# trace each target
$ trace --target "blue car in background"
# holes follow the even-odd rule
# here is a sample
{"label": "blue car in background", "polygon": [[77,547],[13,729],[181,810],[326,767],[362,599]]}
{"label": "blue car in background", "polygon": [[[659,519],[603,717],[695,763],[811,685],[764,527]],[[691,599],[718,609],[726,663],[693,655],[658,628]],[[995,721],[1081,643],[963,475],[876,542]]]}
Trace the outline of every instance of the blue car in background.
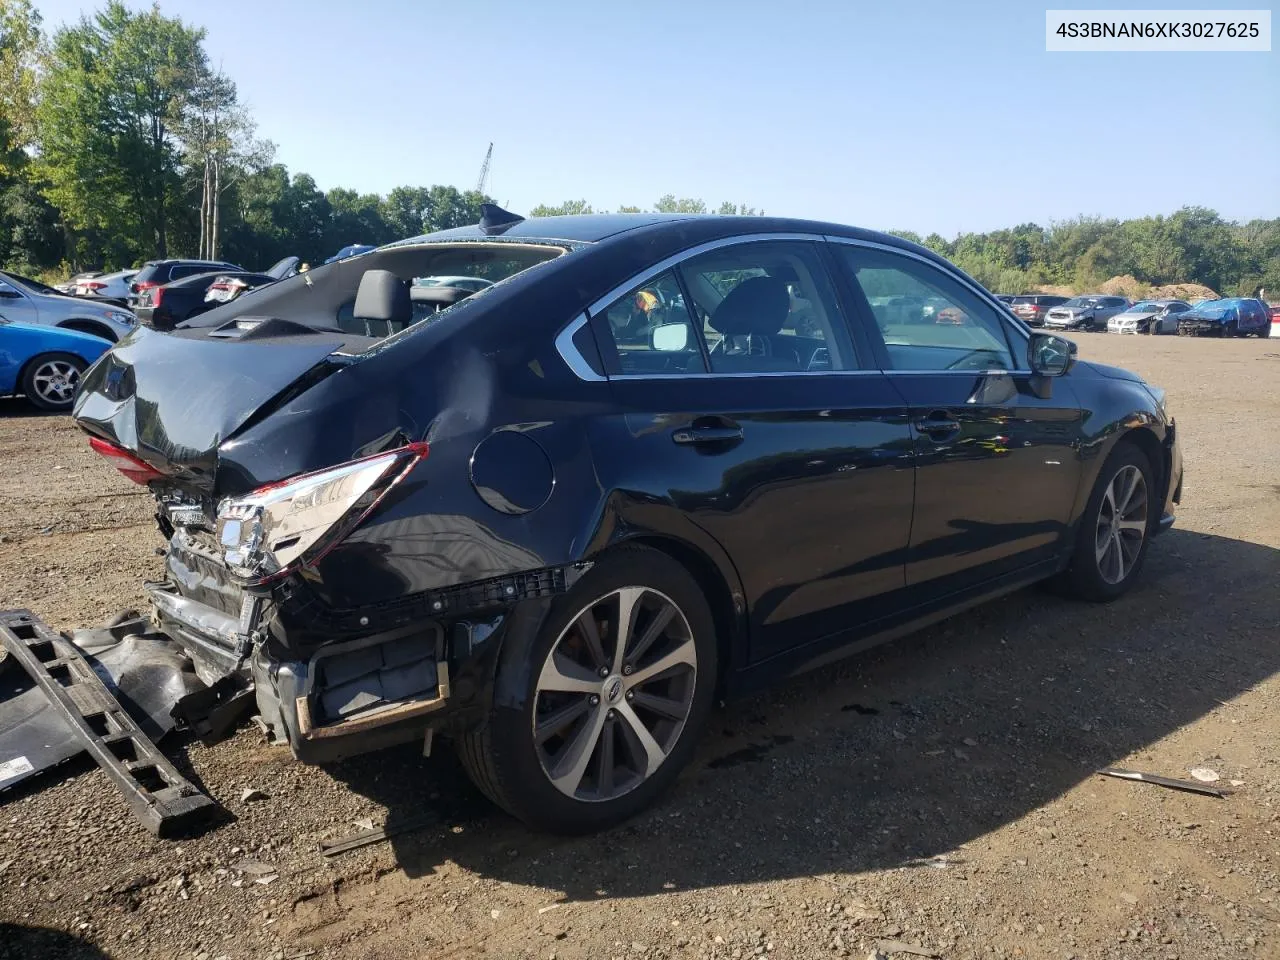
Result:
{"label": "blue car in background", "polygon": [[344,247],[334,255],[324,261],[325,264],[333,262],[362,254],[375,249],[372,245],[353,244]]}
{"label": "blue car in background", "polygon": [[1188,311],[1179,315],[1177,331],[1179,335],[1210,335],[1234,337],[1254,334],[1262,338],[1269,337],[1271,321],[1268,306],[1260,300],[1252,298],[1224,298],[1201,302]]}
{"label": "blue car in background", "polygon": [[10,322],[0,316],[0,395],[22,393],[36,406],[49,411],[69,410],[82,373],[112,346],[111,342],[99,337],[63,328],[39,326]]}

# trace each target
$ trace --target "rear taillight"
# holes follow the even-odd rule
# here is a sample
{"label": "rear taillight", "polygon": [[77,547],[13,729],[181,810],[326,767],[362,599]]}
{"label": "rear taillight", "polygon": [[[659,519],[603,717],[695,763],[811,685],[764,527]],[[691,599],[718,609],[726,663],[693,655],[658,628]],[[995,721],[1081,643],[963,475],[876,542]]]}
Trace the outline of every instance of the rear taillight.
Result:
{"label": "rear taillight", "polygon": [[95,291],[105,289],[107,285],[105,283],[94,281],[81,283],[80,286],[88,290]]}
{"label": "rear taillight", "polygon": [[141,485],[146,485],[151,481],[163,478],[164,474],[127,451],[105,440],[95,437],[90,437],[89,442],[92,449],[106,459],[121,473],[127,478]]}
{"label": "rear taillight", "polygon": [[150,291],[149,300],[151,306],[159,306],[162,302],[164,286],[154,285]]}
{"label": "rear taillight", "polygon": [[145,281],[143,282],[136,282],[132,284],[130,288],[133,293],[140,294],[145,290],[157,287],[160,285],[153,281]]}
{"label": "rear taillight", "polygon": [[428,443],[421,442],[261,487],[247,495],[222,501],[218,508],[217,535],[229,570],[246,584],[261,585],[278,579],[300,567],[315,564],[350,534],[372,513],[385,496],[428,454]]}

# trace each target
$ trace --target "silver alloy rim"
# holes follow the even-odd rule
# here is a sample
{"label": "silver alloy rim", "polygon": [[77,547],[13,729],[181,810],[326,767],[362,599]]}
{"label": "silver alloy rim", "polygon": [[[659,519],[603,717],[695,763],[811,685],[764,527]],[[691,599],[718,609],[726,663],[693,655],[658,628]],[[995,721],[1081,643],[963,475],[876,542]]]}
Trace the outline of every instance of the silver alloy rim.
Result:
{"label": "silver alloy rim", "polygon": [[34,390],[40,398],[51,404],[59,405],[69,403],[72,399],[80,377],[80,371],[71,363],[66,361],[50,360],[39,365],[33,373],[32,382]]}
{"label": "silver alloy rim", "polygon": [[657,771],[681,737],[696,689],[697,657],[692,632],[684,615],[670,597],[648,587],[630,586],[617,589],[584,607],[557,638],[540,672],[535,693],[532,732],[542,769],[556,788],[573,799],[596,802],[610,800],[629,793]]}
{"label": "silver alloy rim", "polygon": [[1113,585],[1123,582],[1139,556],[1147,532],[1148,520],[1148,499],[1145,479],[1140,469],[1132,465],[1126,465],[1117,472],[1108,485],[1099,509],[1095,538],[1095,555],[1099,573],[1103,580]]}

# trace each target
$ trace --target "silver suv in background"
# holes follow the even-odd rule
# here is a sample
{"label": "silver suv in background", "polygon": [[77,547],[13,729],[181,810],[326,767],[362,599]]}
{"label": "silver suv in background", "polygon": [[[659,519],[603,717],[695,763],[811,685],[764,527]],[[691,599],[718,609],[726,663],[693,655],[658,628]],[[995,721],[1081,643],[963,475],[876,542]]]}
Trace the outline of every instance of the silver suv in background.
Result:
{"label": "silver suv in background", "polygon": [[1127,298],[1118,296],[1098,295],[1081,295],[1073,298],[1058,306],[1052,308],[1045,314],[1044,327],[1050,329],[1095,330],[1105,330],[1109,319],[1113,316],[1129,308],[1132,304]]}
{"label": "silver suv in background", "polygon": [[1186,301],[1169,299],[1142,300],[1128,309],[1111,317],[1107,323],[1107,332],[1125,334],[1125,333],[1176,334],[1178,330],[1178,317],[1192,308]]}
{"label": "silver suv in background", "polygon": [[63,295],[51,286],[15,274],[0,272],[0,315],[12,322],[60,327],[98,336],[113,342],[118,341],[133,329],[137,319],[130,311],[110,303],[95,303],[91,300]]}

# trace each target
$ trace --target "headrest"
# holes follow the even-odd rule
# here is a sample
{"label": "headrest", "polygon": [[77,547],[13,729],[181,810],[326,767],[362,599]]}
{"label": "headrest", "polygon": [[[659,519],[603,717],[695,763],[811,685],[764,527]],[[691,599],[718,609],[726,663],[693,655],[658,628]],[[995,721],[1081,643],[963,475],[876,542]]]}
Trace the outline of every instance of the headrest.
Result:
{"label": "headrest", "polygon": [[408,284],[390,271],[378,269],[365,270],[361,279],[353,307],[354,319],[406,323],[411,319],[412,309]]}
{"label": "headrest", "polygon": [[449,305],[456,303],[472,295],[474,291],[456,287],[444,286],[413,286],[410,290],[411,300],[415,303],[427,303]]}
{"label": "headrest", "polygon": [[790,299],[786,284],[780,279],[770,276],[759,276],[746,279],[737,285],[718,305],[710,318],[710,325],[724,336],[753,335],[774,335],[780,331],[790,311]]}

